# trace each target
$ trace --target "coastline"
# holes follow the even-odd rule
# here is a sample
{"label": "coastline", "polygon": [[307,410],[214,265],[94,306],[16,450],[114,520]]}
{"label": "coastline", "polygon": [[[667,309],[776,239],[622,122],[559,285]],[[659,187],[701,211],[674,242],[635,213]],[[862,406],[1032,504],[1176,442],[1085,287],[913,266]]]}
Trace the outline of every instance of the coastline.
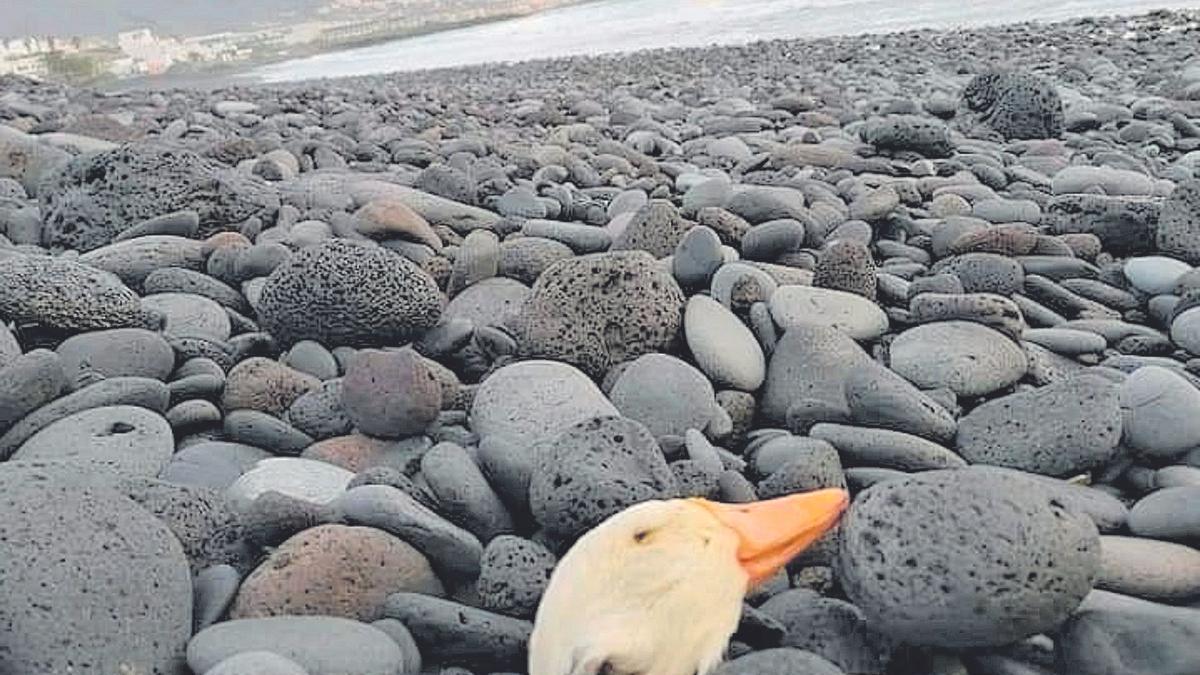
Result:
{"label": "coastline", "polygon": [[[47,673],[199,673],[523,673],[552,573],[584,532],[637,503],[683,499],[742,504],[831,489],[850,510],[839,533],[784,566],[746,600],[743,548],[719,521],[683,538],[666,522],[620,535],[634,549],[688,539],[687,559],[664,560],[658,548],[634,584],[603,582],[554,642],[612,634],[613,606],[641,609],[677,592],[700,598],[631,642],[679,656],[678,622],[717,617],[721,641],[743,611],[735,642],[697,650],[733,660],[726,673],[1024,672],[1057,675],[1200,672],[1200,516],[1200,178],[1200,10],[941,30],[927,29],[650,50],[280,83],[109,92],[0,77],[0,588],[0,671]],[[729,591],[713,592],[712,570],[724,566]]]}

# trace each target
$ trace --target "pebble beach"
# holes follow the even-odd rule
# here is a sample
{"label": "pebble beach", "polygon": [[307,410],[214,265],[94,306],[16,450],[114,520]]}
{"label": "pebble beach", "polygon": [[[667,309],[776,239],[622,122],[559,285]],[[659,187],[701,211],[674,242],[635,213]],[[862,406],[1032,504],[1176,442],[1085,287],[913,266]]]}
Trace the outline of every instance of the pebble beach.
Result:
{"label": "pebble beach", "polygon": [[0,675],[489,675],[524,673],[535,611],[556,562],[584,532],[639,501],[693,497],[737,504],[826,488],[847,488],[854,499],[839,528],[749,595],[719,675],[1187,675],[1200,673],[1200,54],[1200,10],[1145,15],[648,51],[302,82],[114,93],[0,77]]}

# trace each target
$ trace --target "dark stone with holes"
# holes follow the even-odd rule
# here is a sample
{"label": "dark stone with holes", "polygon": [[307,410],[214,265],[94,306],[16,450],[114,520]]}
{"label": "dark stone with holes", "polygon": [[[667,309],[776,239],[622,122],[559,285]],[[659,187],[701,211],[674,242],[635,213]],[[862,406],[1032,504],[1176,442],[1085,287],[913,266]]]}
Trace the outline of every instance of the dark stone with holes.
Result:
{"label": "dark stone with holes", "polygon": [[1178,257],[1192,264],[1200,264],[1200,180],[1191,180],[1178,185],[1163,205],[1158,224],[1156,238],[1158,249],[1165,254]]}
{"label": "dark stone with holes", "polygon": [[862,610],[869,622],[891,637],[909,644],[952,648],[998,646],[1059,627],[1091,589],[1100,565],[1100,543],[1096,526],[1085,515],[1072,511],[1039,483],[1000,469],[969,468],[930,472],[876,484],[859,495],[844,521],[838,564],[840,581],[849,599]]}
{"label": "dark stone with holes", "polygon": [[534,469],[529,490],[530,507],[535,519],[551,534],[565,540],[572,540],[610,516],[634,504],[651,499],[670,498],[677,494],[674,478],[657,443],[644,426],[633,420],[621,417],[608,416],[595,418],[572,426],[542,448]]}
{"label": "dark stone with holes", "polygon": [[73,333],[91,330],[142,326],[146,318],[138,296],[114,275],[83,264],[59,258],[37,256],[13,255],[4,258],[0,270],[0,317],[22,324],[34,324],[48,329]]}
{"label": "dark stone with holes", "polygon": [[779,621],[787,629],[781,641],[782,646],[807,650],[835,664],[847,672],[862,675],[884,675],[894,646],[889,639],[870,627],[862,613],[856,606],[841,600],[823,597],[809,589],[794,589],[775,595],[760,607],[761,611]]}
{"label": "dark stone with holes", "polygon": [[493,613],[448,600],[410,593],[399,593],[389,596],[384,611],[386,616],[399,620],[409,629],[424,654],[436,655],[439,661],[459,663],[481,669],[498,669],[523,666],[528,642],[533,627],[531,622]]}
{"label": "dark stone with holes", "polygon": [[396,252],[343,240],[333,240],[302,250],[279,266],[268,276],[257,306],[262,327],[283,345],[291,345],[301,340],[310,339],[332,346],[397,345],[417,337],[437,323],[442,311],[442,298],[436,282],[423,270]]}
{"label": "dark stone with holes", "polygon": [[52,247],[88,251],[105,245],[124,230],[146,219],[179,210],[192,209],[199,215],[201,232],[207,234],[233,226],[255,215],[273,215],[279,206],[279,198],[274,188],[260,179],[203,158],[190,151],[166,146],[142,144],[82,155],[72,160],[39,191],[44,219],[43,244]]}
{"label": "dark stone with holes", "polygon": [[864,140],[880,150],[917,152],[931,158],[947,157],[955,149],[947,127],[938,119],[909,115],[891,115],[868,124],[864,130]]}
{"label": "dark stone with holes", "polygon": [[1000,72],[993,71],[976,76],[963,90],[962,99],[968,112],[974,115],[975,119],[993,130],[1005,139],[1036,139],[1061,137],[1064,129],[1064,112],[1061,98],[1052,82],[1030,73]]}
{"label": "dark stone with holes", "polygon": [[514,335],[523,356],[561,360],[576,366],[595,377],[603,375],[611,366],[651,352],[668,350],[679,334],[683,319],[684,295],[675,279],[645,251],[621,251],[576,257],[555,263],[540,276],[518,315],[513,320]]}
{"label": "dark stone with holes", "polygon": [[1121,437],[1121,412],[1118,386],[1099,376],[1081,375],[1065,381],[1051,384],[1038,389],[1011,394],[980,405],[959,422],[956,447],[963,457],[973,463],[997,465],[1050,476],[1070,476],[1103,466],[1115,458]]}
{"label": "dark stone with holes", "polygon": [[484,609],[520,618],[532,619],[557,561],[555,555],[538,543],[510,535],[501,535],[487,544],[481,563],[481,570],[477,585],[477,591]]}
{"label": "dark stone with holes", "polygon": [[159,480],[138,478],[124,480],[120,485],[121,491],[166,524],[182,544],[194,572],[210,566],[227,564],[242,571],[248,569],[253,562],[253,552],[248,545],[241,523],[222,493],[213,489],[177,485]]}
{"label": "dark stone with holes", "polygon": [[694,226],[693,222],[685,220],[671,202],[664,200],[653,200],[637,211],[620,235],[615,238],[610,250],[644,250],[659,259],[671,255],[688,230]]}
{"label": "dark stone with holes", "polygon": [[1012,258],[992,253],[968,253],[941,261],[933,267],[933,272],[953,274],[959,278],[966,293],[991,293],[1007,296],[1024,291],[1025,273],[1020,263]]}
{"label": "dark stone with holes", "polygon": [[304,393],[291,404],[286,413],[285,420],[298,430],[317,440],[323,440],[349,434],[354,426],[342,404],[342,379],[324,381],[320,388]]}
{"label": "dark stone with holes", "polygon": [[876,266],[870,251],[865,244],[855,241],[843,240],[832,243],[821,255],[817,263],[813,281],[814,286],[844,291],[875,300],[877,295]]}

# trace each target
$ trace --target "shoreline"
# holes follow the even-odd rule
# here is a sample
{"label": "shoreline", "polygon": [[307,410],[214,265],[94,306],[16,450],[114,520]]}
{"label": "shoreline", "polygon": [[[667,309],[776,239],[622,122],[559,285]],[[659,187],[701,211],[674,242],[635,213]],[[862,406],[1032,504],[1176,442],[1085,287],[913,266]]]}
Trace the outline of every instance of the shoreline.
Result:
{"label": "shoreline", "polygon": [[[643,54],[661,54],[692,53],[778,44],[798,48],[831,40],[880,38],[894,35],[947,34],[982,32],[1012,28],[1049,28],[1061,24],[1150,20],[1165,14],[1180,16],[1180,28],[1200,21],[1200,7],[1193,9],[1156,9],[1136,14],[1111,14],[1077,17],[1059,20],[1034,20],[1015,22],[999,22],[949,27],[920,27],[874,32],[845,33],[811,37],[804,36],[756,40],[734,43],[716,43],[700,46],[669,46],[610,51],[588,54],[487,62],[443,67],[410,69],[359,75],[334,76],[282,81],[270,81],[253,78],[253,72],[263,67],[300,59],[291,58],[262,63],[249,68],[237,68],[210,75],[199,74],[153,79],[147,78],[125,86],[101,86],[100,90],[115,92],[141,90],[145,91],[196,88],[208,90],[248,86],[295,87],[314,83],[396,76],[414,73],[456,72],[461,70],[498,68],[583,59],[618,60]],[[349,48],[317,53],[310,56],[322,56],[390,44],[399,44],[411,39],[436,35],[471,26],[492,24],[532,15],[521,15],[493,21],[485,21],[394,39],[389,39]]]}
{"label": "shoreline", "polygon": [[[528,673],[529,650],[580,654],[630,616],[646,650],[683,658],[677,622],[717,620],[698,656],[733,660],[726,673],[1034,672],[1051,675],[1200,672],[1200,604],[1200,157],[1200,14],[1194,11],[938,31],[921,30],[587,56],[266,85],[113,93],[0,77],[0,571],[0,671],[26,673],[186,672],[360,673]],[[847,516],[838,535],[788,563],[797,538],[755,524],[745,543],[730,522],[646,521],[599,549],[574,547],[585,533],[639,503],[697,499],[741,505],[818,491]],[[653,557],[583,582],[567,630],[544,630],[558,572],[598,551],[644,550]],[[793,502],[772,521],[834,522]],[[777,572],[745,598],[746,578],[765,576]]]}

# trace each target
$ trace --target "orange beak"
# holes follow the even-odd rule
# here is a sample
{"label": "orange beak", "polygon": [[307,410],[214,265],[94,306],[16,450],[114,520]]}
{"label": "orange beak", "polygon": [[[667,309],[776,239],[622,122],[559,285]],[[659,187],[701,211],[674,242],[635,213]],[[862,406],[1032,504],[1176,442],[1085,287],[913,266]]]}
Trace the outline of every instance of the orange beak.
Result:
{"label": "orange beak", "polygon": [[850,502],[848,492],[840,489],[826,489],[807,493],[796,494],[770,500],[743,504],[722,504],[700,499],[695,500],[722,523],[737,533],[740,541],[738,552],[739,563],[749,576],[751,586],[763,582],[835,526]]}

